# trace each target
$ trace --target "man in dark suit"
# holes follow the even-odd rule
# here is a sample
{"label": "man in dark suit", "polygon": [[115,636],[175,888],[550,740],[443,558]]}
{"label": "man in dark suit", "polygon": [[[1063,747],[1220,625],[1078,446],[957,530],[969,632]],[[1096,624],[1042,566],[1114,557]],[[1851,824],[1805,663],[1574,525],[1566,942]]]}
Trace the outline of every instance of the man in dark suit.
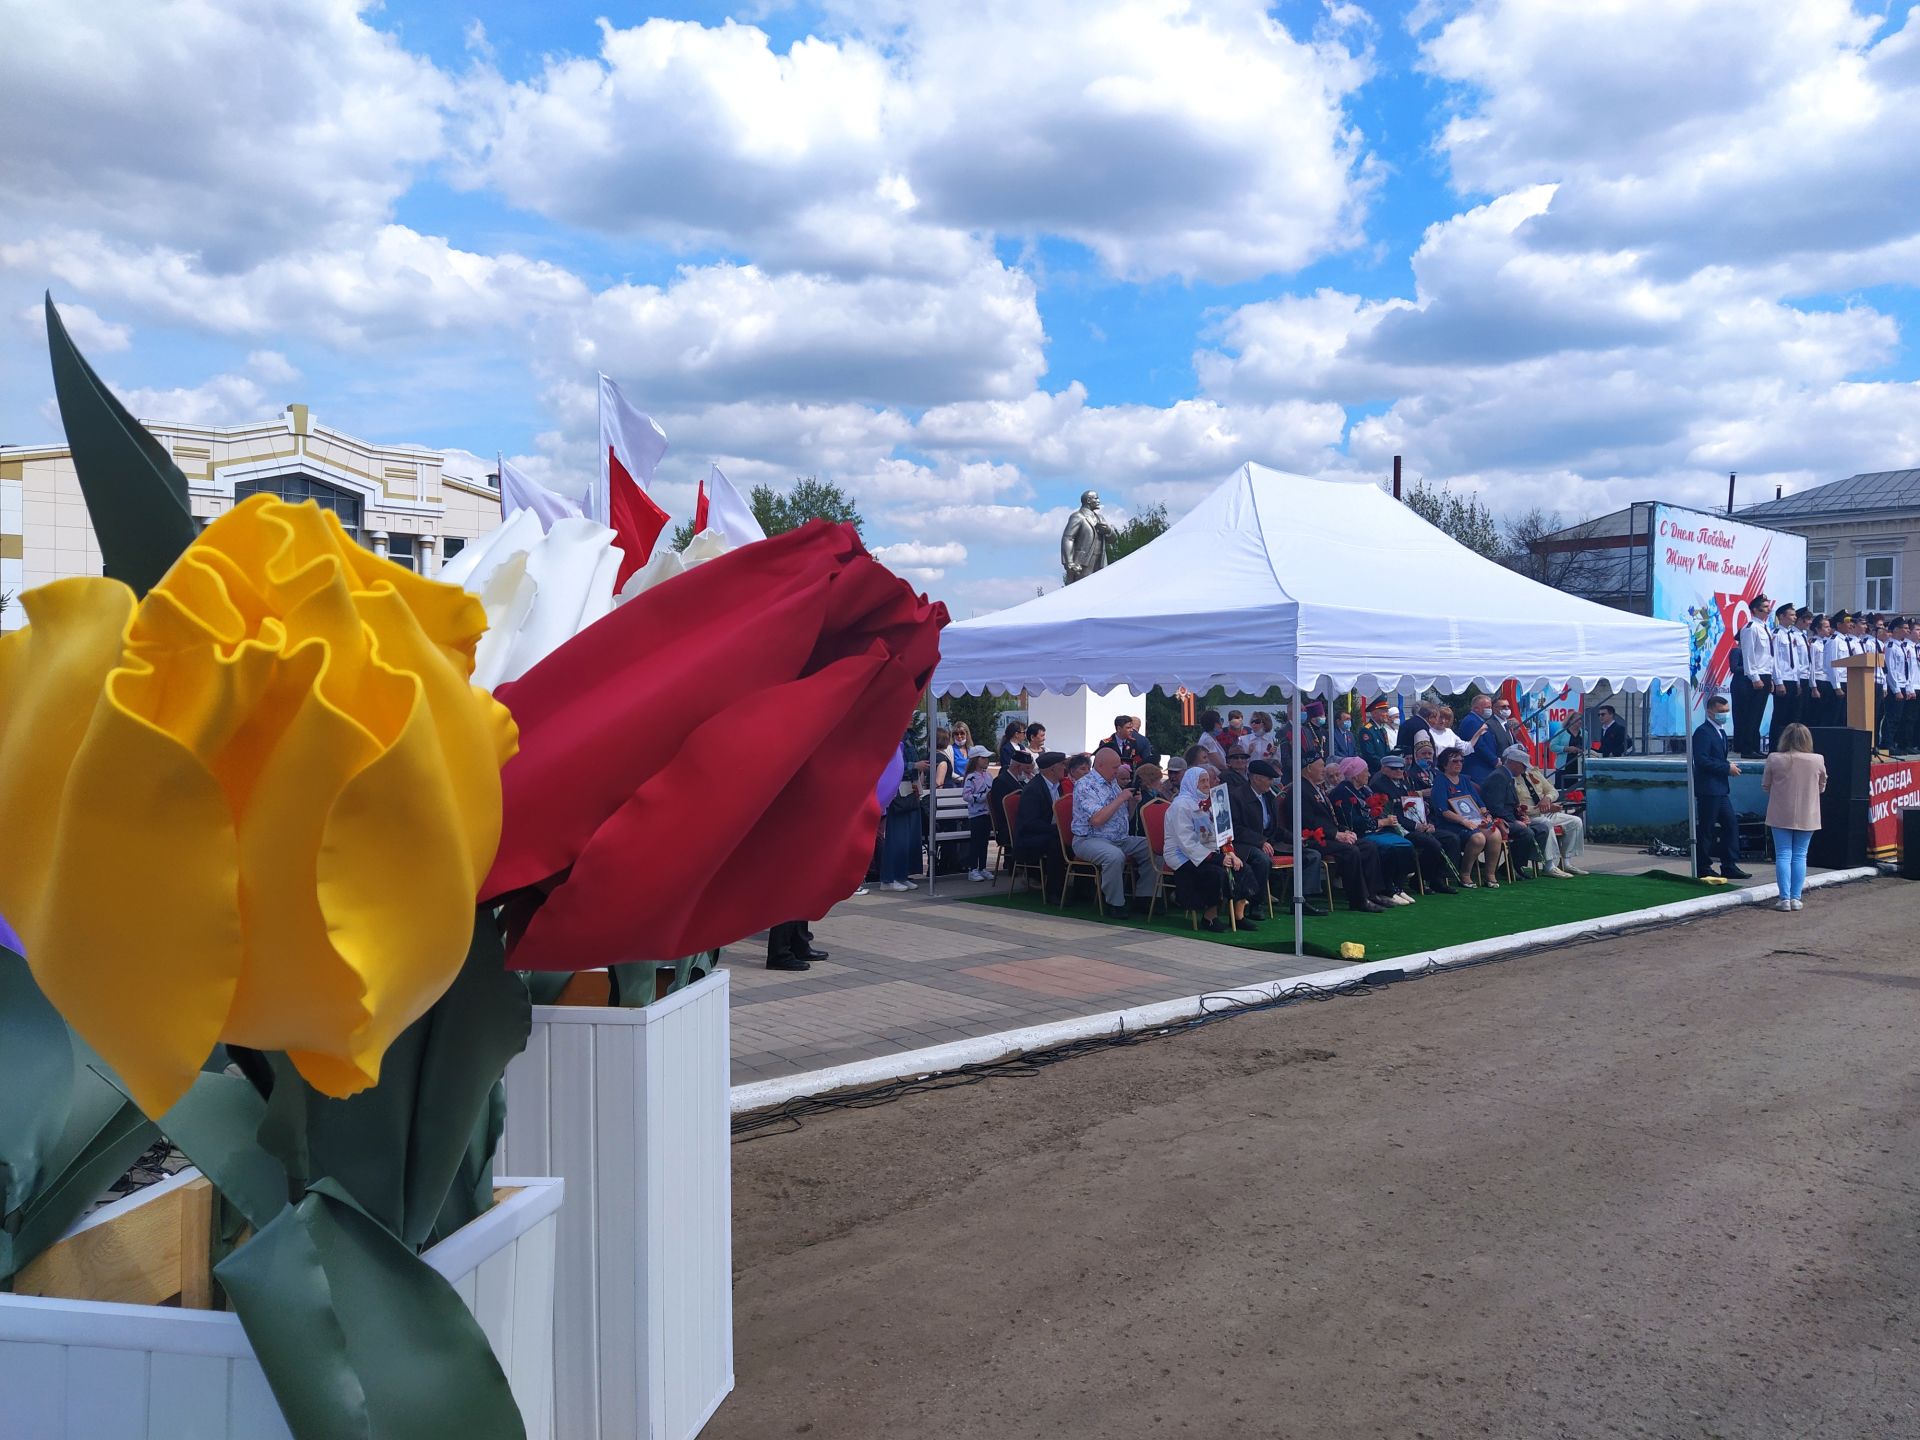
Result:
{"label": "man in dark suit", "polygon": [[1338,868],[1351,910],[1378,913],[1388,908],[1374,897],[1388,892],[1375,847],[1359,845],[1359,835],[1342,827],[1327,792],[1325,759],[1317,755],[1310,759],[1302,758],[1301,821],[1303,832],[1319,832],[1313,843],[1322,853],[1326,864]]}
{"label": "man in dark suit", "polygon": [[1693,860],[1696,879],[1710,873],[1712,859],[1718,854],[1723,878],[1744,880],[1750,876],[1738,867],[1738,842],[1737,819],[1730,793],[1730,778],[1741,773],[1738,763],[1730,759],[1727,732],[1731,708],[1727,697],[1713,694],[1707,701],[1707,717],[1693,733],[1694,788],[1698,850]]}
{"label": "man in dark suit", "polygon": [[[1324,863],[1320,851],[1311,847],[1296,847],[1292,831],[1290,799],[1276,785],[1280,773],[1278,767],[1268,760],[1254,760],[1248,767],[1247,788],[1253,803],[1247,818],[1267,859],[1295,854],[1294,883],[1298,886],[1305,914],[1325,917],[1329,912],[1326,906],[1306,897],[1325,894]],[[1236,803],[1234,814],[1236,853],[1245,851],[1241,836],[1241,812]]]}
{"label": "man in dark suit", "polygon": [[1060,798],[1069,758],[1060,751],[1046,751],[1037,757],[1037,775],[1022,789],[1017,813],[1013,853],[1018,863],[1040,863],[1043,876],[1043,894],[1056,891],[1064,883],[1065,867],[1053,804]]}
{"label": "man in dark suit", "polygon": [[1097,748],[1112,748],[1118,752],[1123,762],[1130,766],[1153,763],[1158,759],[1152,748],[1138,732],[1135,717],[1124,715],[1115,716],[1115,726],[1113,734],[1102,740]]}
{"label": "man in dark suit", "polygon": [[776,924],[768,932],[766,969],[787,971],[804,971],[810,968],[810,961],[828,959],[828,952],[814,948],[809,924],[804,919]]}
{"label": "man in dark suit", "polygon": [[1614,707],[1603,704],[1597,708],[1596,714],[1601,726],[1601,733],[1596,747],[1600,756],[1604,758],[1618,758],[1626,755],[1628,740],[1626,728],[1620,720]]}
{"label": "man in dark suit", "polygon": [[1022,747],[1012,748],[989,789],[987,806],[995,840],[1008,855],[1012,854],[1012,839],[1007,830],[1004,805],[1008,796],[1021,791],[1034,777],[1033,755]]}
{"label": "man in dark suit", "polygon": [[1499,765],[1480,785],[1482,798],[1489,814],[1505,823],[1508,847],[1513,861],[1515,878],[1527,879],[1526,869],[1538,856],[1538,843],[1525,816],[1520,811],[1516,775],[1525,769],[1527,758],[1524,747],[1512,746],[1501,758]]}

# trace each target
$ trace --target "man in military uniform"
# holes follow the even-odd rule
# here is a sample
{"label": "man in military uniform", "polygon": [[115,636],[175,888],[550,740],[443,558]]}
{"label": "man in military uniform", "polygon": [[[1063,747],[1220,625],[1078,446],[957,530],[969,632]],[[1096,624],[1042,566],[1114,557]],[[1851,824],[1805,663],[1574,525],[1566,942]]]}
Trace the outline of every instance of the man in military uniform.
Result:
{"label": "man in military uniform", "polygon": [[1107,562],[1107,548],[1115,533],[1100,511],[1100,497],[1096,491],[1088,490],[1082,494],[1080,509],[1069,517],[1061,538],[1061,557],[1066,583],[1070,584],[1104,567]]}

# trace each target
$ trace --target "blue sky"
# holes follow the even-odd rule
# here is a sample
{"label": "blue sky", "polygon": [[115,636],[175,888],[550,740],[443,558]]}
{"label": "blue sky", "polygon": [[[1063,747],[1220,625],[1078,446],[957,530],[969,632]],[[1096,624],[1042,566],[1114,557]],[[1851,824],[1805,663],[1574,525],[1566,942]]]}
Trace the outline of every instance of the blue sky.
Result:
{"label": "blue sky", "polygon": [[1071,497],[1093,484],[1122,512],[1164,502],[1177,514],[1241,460],[1371,484],[1403,453],[1410,475],[1479,492],[1503,515],[1538,507],[1572,519],[1641,497],[1710,502],[1734,468],[1757,495],[1917,461],[1920,409],[1912,335],[1920,249],[1920,29],[1910,8],[1815,0],[1430,0],[1394,5],[1223,0],[934,5],[898,0],[662,6],[265,0],[242,7],[2,0],[24,64],[0,99],[0,188],[11,222],[0,251],[0,440],[42,440],[54,433],[34,302],[50,286],[102,371],[150,418],[238,423],[297,400],[351,433],[513,455],[557,488],[578,488],[591,468],[594,370],[607,369],[674,441],[657,493],[678,513],[711,459],[744,484],[818,472],[855,493],[887,561],[968,614],[1054,584],[1053,541]]}

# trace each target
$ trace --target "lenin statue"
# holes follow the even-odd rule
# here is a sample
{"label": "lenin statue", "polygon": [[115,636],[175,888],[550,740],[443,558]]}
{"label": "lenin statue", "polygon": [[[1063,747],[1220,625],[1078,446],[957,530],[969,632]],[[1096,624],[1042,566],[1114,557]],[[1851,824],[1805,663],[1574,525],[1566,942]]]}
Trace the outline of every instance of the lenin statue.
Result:
{"label": "lenin statue", "polygon": [[1088,490],[1081,495],[1081,507],[1069,517],[1061,537],[1061,559],[1066,583],[1070,584],[1104,567],[1107,562],[1107,547],[1115,533],[1100,511],[1100,497],[1096,491]]}

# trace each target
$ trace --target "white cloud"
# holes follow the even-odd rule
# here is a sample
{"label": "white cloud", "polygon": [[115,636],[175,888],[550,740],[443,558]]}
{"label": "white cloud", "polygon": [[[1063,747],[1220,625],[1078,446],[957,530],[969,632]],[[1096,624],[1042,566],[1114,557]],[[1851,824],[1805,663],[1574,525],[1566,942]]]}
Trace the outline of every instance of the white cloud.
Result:
{"label": "white cloud", "polygon": [[1031,278],[982,254],[966,275],[949,284],[879,275],[851,281],[803,274],[772,275],[752,266],[714,265],[685,269],[669,287],[619,285],[597,294],[577,322],[576,357],[620,378],[625,387],[661,400],[790,398],[922,405],[959,397],[1018,395],[1028,392],[1044,369],[1044,336]]}
{"label": "white cloud", "polygon": [[154,244],[195,254],[200,264],[216,272],[245,267],[287,247],[376,225],[442,144],[440,107],[452,91],[438,71],[363,20],[364,0],[231,4],[105,0],[78,6],[14,2],[4,7],[10,67],[0,91],[0,199],[11,217],[102,230],[129,244]]}
{"label": "white cloud", "polygon": [[272,350],[257,350],[247,354],[246,368],[263,381],[269,383],[291,383],[301,378],[301,372],[280,353]]}
{"label": "white cloud", "polygon": [[1085,388],[1077,382],[1054,394],[1036,392],[1017,401],[956,403],[927,410],[915,430],[918,445],[967,455],[1002,454],[1040,475],[1076,477],[1097,487],[1105,480],[1185,480],[1222,476],[1235,465],[1252,459],[1290,470],[1315,469],[1341,437],[1345,416],[1338,404],[1295,399],[1232,407],[1207,399],[1182,400],[1168,406],[1129,405],[1087,406]]}
{"label": "white cloud", "polygon": [[[83,352],[91,354],[113,353],[127,350],[132,342],[132,329],[127,325],[106,320],[90,307],[76,303],[56,301],[62,321],[69,334]],[[17,317],[23,327],[44,344],[47,332],[44,304],[36,303],[17,311]]]}
{"label": "white cloud", "polygon": [[387,225],[335,247],[290,250],[228,275],[209,270],[198,254],[157,246],[133,246],[90,232],[54,232],[0,246],[0,268],[51,276],[68,286],[160,320],[205,333],[256,336],[296,332],[345,347],[416,335],[518,329],[548,310],[585,303],[585,285],[561,267],[512,254],[482,255],[400,225]]}
{"label": "white cloud", "polygon": [[1057,538],[1071,507],[1059,506],[1043,511],[1027,505],[990,503],[944,504],[891,512],[886,518],[893,526],[916,533],[998,543],[1030,543]]}
{"label": "white cloud", "polygon": [[[1920,231],[1909,197],[1920,187],[1920,14],[1908,11],[1904,28],[1875,40],[1885,21],[1842,0],[1804,0],[1756,8],[1749,0],[1623,0],[1605,5],[1545,5],[1526,0],[1480,0],[1425,39],[1425,64],[1459,89],[1461,107],[1441,138],[1457,184],[1483,193],[1551,180],[1563,188],[1553,210],[1533,228],[1538,249],[1637,250],[1650,270],[1682,275],[1706,263],[1756,265],[1772,260],[1866,254]],[[1893,279],[1869,266],[1847,285]]]}
{"label": "white cloud", "polygon": [[776,266],[949,270],[964,256],[964,232],[1056,233],[1090,246],[1115,273],[1237,279],[1294,268],[1355,243],[1370,171],[1342,106],[1367,67],[1332,31],[1314,43],[1295,39],[1254,0],[1133,0],[1117,5],[1000,0],[980,6],[848,9],[849,33],[838,39],[805,38],[779,53],[758,27],[652,19],[626,30],[602,21],[599,56],[552,58],[534,79],[512,84],[486,69],[465,84],[460,179],[497,188],[515,204],[580,225],[688,246],[733,246]]}

